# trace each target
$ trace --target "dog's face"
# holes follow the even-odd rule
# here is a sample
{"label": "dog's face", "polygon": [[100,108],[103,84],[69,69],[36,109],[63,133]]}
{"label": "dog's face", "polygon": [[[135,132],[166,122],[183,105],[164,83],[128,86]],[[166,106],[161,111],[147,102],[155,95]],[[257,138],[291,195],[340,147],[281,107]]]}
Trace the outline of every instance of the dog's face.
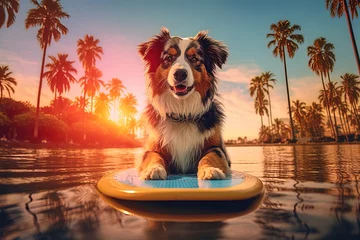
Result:
{"label": "dog's face", "polygon": [[147,65],[148,95],[150,101],[160,113],[193,114],[198,114],[206,110],[207,107],[216,93],[216,80],[215,75],[216,67],[221,67],[225,62],[228,55],[227,48],[220,42],[209,37],[205,31],[199,32],[195,37],[189,38],[172,37],[166,28],[162,28],[160,33],[149,41],[139,45],[139,52]]}

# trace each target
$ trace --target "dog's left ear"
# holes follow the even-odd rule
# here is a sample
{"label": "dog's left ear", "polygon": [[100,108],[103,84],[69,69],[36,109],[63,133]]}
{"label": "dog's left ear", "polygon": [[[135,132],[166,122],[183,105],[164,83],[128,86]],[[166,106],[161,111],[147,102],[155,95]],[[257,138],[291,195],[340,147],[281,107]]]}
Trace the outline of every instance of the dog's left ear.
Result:
{"label": "dog's left ear", "polygon": [[141,56],[145,62],[149,67],[149,71],[152,72],[156,70],[156,69],[160,64],[160,59],[161,53],[163,50],[165,44],[170,38],[170,34],[168,29],[164,27],[162,27],[160,33],[148,41],[143,43],[138,46],[138,51]]}
{"label": "dog's left ear", "polygon": [[217,66],[222,69],[222,65],[226,62],[228,55],[228,50],[226,46],[221,42],[214,39],[208,36],[208,32],[206,31],[200,31],[195,37],[194,39],[198,41],[200,44],[204,52],[205,58],[204,58],[206,70],[210,73],[213,77]]}

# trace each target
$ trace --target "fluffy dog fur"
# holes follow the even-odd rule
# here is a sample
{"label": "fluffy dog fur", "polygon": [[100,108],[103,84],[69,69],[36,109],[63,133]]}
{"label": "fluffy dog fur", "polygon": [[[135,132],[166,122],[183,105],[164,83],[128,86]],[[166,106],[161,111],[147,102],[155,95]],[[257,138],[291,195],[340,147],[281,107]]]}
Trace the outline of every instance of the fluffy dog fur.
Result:
{"label": "fluffy dog fur", "polygon": [[217,94],[217,80],[215,76],[216,67],[220,68],[225,63],[228,56],[228,50],[224,44],[209,37],[206,31],[199,32],[195,37],[189,38],[172,37],[166,28],[162,28],[160,33],[145,43],[139,45],[139,52],[145,63],[148,104],[143,115],[147,136],[146,150],[142,160],[138,167],[141,179],[165,179],[168,173],[197,173],[198,179],[223,179],[230,174],[230,161],[221,135],[224,116],[222,106],[215,98]]}

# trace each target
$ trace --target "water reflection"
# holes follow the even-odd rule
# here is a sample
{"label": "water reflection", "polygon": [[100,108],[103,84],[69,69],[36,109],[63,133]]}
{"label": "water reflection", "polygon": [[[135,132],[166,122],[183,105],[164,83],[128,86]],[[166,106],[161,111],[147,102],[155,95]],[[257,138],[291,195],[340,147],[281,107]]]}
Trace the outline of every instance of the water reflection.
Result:
{"label": "water reflection", "polygon": [[[46,239],[50,238],[71,239],[200,239],[269,239],[358,239],[360,230],[360,196],[359,192],[360,160],[360,145],[303,145],[305,146],[249,147],[228,148],[233,162],[232,168],[252,174],[263,180],[267,193],[260,208],[254,212],[249,212],[245,215],[207,221],[199,219],[151,219],[138,213],[118,211],[99,197],[94,186],[97,180],[108,171],[133,167],[133,160],[141,156],[141,149],[100,149],[64,150],[0,149],[0,239]],[[230,213],[237,212],[235,206]],[[144,205],[145,210],[152,209]]]}

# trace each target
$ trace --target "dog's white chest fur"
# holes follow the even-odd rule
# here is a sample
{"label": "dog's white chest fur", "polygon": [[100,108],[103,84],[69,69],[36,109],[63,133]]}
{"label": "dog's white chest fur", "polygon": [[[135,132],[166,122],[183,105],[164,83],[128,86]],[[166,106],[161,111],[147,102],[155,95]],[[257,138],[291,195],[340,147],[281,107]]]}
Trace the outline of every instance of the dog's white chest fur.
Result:
{"label": "dog's white chest fur", "polygon": [[169,119],[164,120],[166,121],[160,123],[157,127],[160,134],[158,136],[158,140],[163,147],[167,148],[172,157],[172,163],[180,172],[184,173],[190,168],[194,166],[194,162],[200,157],[201,150],[204,145],[204,141],[212,135],[212,131],[207,131],[204,133],[200,133],[197,126],[193,123],[189,122],[175,122]]}

